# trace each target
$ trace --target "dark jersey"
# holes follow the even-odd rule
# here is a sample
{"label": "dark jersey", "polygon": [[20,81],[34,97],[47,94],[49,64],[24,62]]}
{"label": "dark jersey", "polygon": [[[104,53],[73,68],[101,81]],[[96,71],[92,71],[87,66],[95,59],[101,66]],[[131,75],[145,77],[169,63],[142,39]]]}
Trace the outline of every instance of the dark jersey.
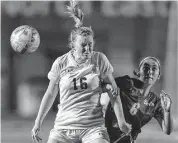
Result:
{"label": "dark jersey", "polygon": [[[141,81],[134,78],[130,78],[129,76],[122,76],[124,77],[119,77],[115,79],[117,86],[120,87],[120,95],[124,113],[125,118],[127,123],[131,124],[132,126],[132,130],[131,134],[134,140],[137,138],[138,133],[142,132],[141,131],[141,127],[142,127],[147,123],[154,117],[159,123],[161,125],[163,118],[163,109],[161,105],[161,101],[159,97],[152,92],[151,91],[147,97],[143,99],[141,93],[140,95],[139,89],[142,89],[143,85]],[[118,139],[122,133],[119,128],[118,126],[116,117],[111,105],[111,103],[110,102],[107,108],[105,118],[105,122],[111,141],[112,142]],[[126,143],[127,142],[131,142],[126,138],[121,139],[120,143],[122,142]]]}

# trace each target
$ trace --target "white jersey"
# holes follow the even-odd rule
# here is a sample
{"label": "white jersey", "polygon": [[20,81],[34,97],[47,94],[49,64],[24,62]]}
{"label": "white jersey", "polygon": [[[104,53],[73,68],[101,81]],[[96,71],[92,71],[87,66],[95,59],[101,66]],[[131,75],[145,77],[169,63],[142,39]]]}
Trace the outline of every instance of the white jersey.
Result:
{"label": "white jersey", "polygon": [[58,106],[58,111],[55,122],[55,127],[58,128],[68,129],[77,128],[84,128],[96,126],[100,126],[104,124],[104,119],[102,109],[100,102],[100,98],[102,90],[101,89],[101,79],[105,78],[109,72],[113,72],[113,68],[108,60],[105,55],[99,52],[92,52],[91,58],[86,63],[78,65],[72,56],[70,50],[69,52],[60,57],[55,60],[49,73],[48,74],[48,79],[58,79],[56,84],[59,84],[60,94],[60,103]]}

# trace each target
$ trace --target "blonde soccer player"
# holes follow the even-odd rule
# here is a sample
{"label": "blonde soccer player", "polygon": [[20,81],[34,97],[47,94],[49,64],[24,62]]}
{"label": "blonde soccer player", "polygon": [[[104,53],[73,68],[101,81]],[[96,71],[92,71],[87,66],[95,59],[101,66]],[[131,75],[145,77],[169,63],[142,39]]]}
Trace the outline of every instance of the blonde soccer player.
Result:
{"label": "blonde soccer player", "polygon": [[[69,38],[69,42],[70,51],[63,55],[57,58],[54,62],[51,69],[48,74],[48,77],[50,81],[47,89],[42,100],[38,114],[36,119],[35,124],[32,130],[32,136],[33,140],[37,142],[40,140],[39,133],[42,123],[45,117],[52,105],[59,90],[60,93],[60,103],[58,106],[58,112],[55,119],[54,128],[50,132],[48,140],[48,143],[76,143],[80,142],[85,143],[106,143],[110,142],[109,137],[107,131],[105,127],[105,121],[103,116],[102,107],[100,103],[100,98],[102,90],[101,81],[107,80],[111,83],[112,87],[112,92],[115,96],[119,93],[116,84],[112,75],[113,69],[110,63],[107,58],[103,53],[94,51],[94,34],[91,27],[83,27],[83,14],[79,7],[77,2],[73,1],[67,8],[70,15],[74,19],[75,23],[75,27],[72,31]],[[118,95],[113,106],[113,107],[117,116],[118,123],[122,131],[126,133],[130,131],[131,128],[129,124],[126,123],[123,114],[121,101]]]}

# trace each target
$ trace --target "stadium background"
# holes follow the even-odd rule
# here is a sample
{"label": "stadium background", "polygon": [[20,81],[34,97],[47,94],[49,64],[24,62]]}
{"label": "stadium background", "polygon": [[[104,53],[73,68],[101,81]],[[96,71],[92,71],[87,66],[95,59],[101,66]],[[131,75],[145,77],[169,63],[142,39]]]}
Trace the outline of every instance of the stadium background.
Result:
{"label": "stadium background", "polygon": [[[69,50],[67,46],[70,32],[75,23],[64,13],[67,2],[60,1],[56,2],[48,1],[44,2],[28,1],[3,1],[1,4],[1,143],[31,143],[31,132],[41,99],[44,93],[48,83],[47,74],[51,67],[51,65],[55,58],[65,53]],[[177,128],[178,106],[178,61],[177,34],[177,3],[164,1],[160,2],[142,1],[131,2],[123,1],[114,1],[110,2],[106,1],[84,1],[80,3],[82,9],[85,14],[84,21],[84,25],[91,26],[95,33],[95,49],[106,54],[114,68],[114,76],[129,74],[131,76],[133,75],[132,71],[137,68],[138,63],[144,56],[155,56],[160,60],[162,68],[162,74],[161,78],[153,89],[158,95],[162,88],[171,95],[173,103],[172,109],[174,120],[174,132],[169,136],[163,134],[159,126],[154,119],[149,124],[144,127],[142,132],[139,136],[137,143],[172,143],[177,142],[178,138],[176,135],[178,132]],[[41,37],[41,43],[39,48],[35,53],[28,55],[20,55],[12,50],[9,39],[13,30],[20,25],[29,25],[37,29]],[[46,142],[49,132],[53,125],[55,114],[57,110],[58,99],[57,97],[55,103],[43,124],[41,134],[44,142]]]}

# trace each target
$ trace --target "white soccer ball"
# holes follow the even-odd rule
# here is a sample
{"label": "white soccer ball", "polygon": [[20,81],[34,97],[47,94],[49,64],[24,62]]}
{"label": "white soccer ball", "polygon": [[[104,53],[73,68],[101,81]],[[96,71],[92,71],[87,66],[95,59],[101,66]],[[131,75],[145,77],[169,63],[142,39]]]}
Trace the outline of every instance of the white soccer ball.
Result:
{"label": "white soccer ball", "polygon": [[30,26],[26,25],[24,25],[17,27],[12,33],[10,38],[10,42],[13,49],[15,51],[22,54],[32,53],[37,50],[40,44],[40,36],[37,30],[34,28]]}

